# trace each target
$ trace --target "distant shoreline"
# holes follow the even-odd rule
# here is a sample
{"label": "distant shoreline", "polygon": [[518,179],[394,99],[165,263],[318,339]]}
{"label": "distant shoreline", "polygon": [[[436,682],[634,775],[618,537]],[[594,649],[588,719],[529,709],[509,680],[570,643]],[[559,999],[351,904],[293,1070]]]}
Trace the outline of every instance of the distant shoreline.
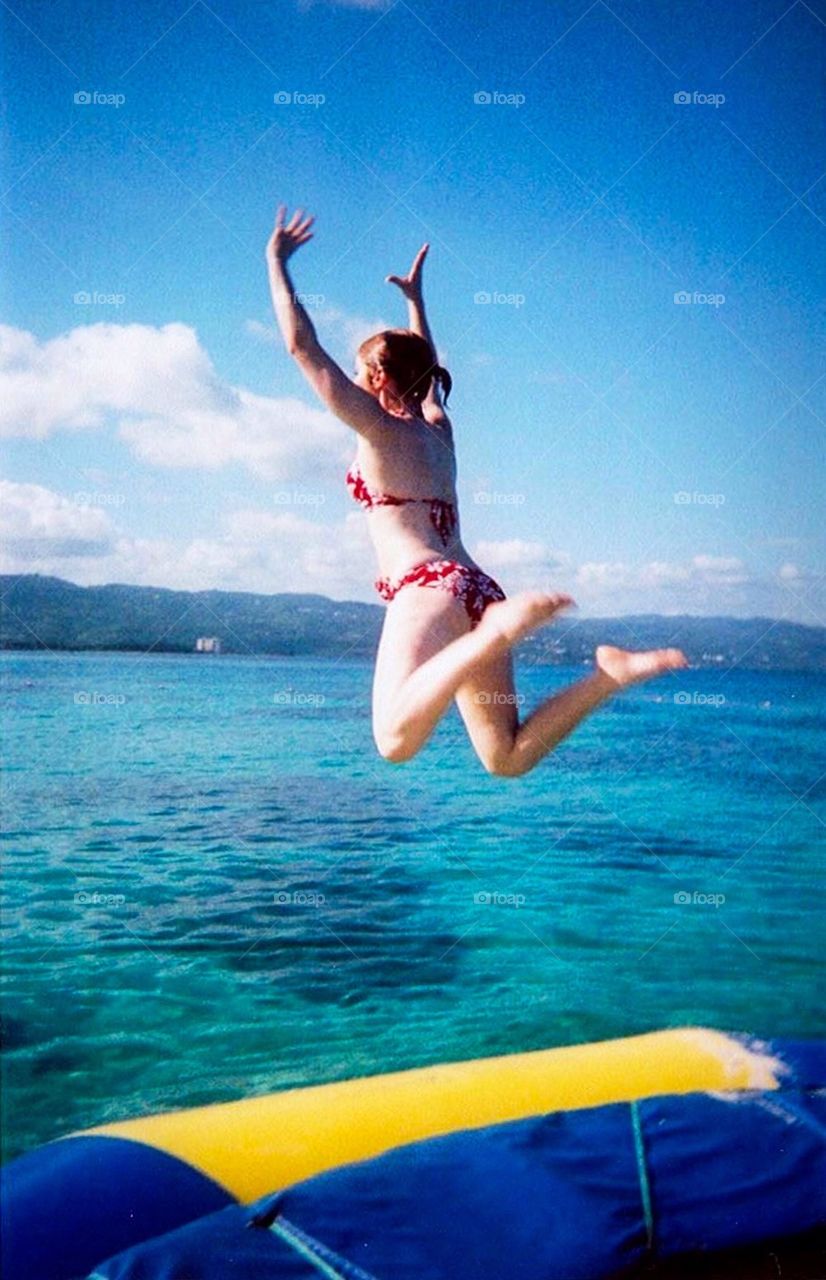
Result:
{"label": "distant shoreline", "polygon": [[[231,656],[369,661],[376,656],[385,609],[381,604],[336,600],[317,594],[283,593],[270,595],[212,589],[196,592],[118,584],[84,587],[59,578],[35,575],[0,575],[0,652],[191,654],[205,660]],[[527,638],[517,649],[518,659],[537,665],[580,666],[591,662],[597,644],[606,643],[633,649],[681,646],[694,668],[724,671],[730,669],[826,672],[826,628],[770,618],[650,614],[642,615],[567,617]],[[208,651],[195,653],[196,645]]]}
{"label": "distant shoreline", "polygon": [[223,659],[277,659],[291,662],[304,659],[310,661],[350,661],[361,664],[372,662],[371,655],[354,655],[344,656],[333,654],[325,654],[225,651],[220,654],[203,654],[190,649],[154,648],[144,649],[138,646],[128,647],[96,646],[76,647],[62,646],[58,644],[42,645],[16,645],[0,644],[0,654],[39,654],[55,656],[86,654],[147,657],[152,656],[193,658],[206,663]]}

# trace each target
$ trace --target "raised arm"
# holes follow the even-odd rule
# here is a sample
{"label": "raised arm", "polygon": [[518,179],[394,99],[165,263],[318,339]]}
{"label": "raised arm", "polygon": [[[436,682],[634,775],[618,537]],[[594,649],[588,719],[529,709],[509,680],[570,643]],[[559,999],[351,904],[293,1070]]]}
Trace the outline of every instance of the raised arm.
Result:
{"label": "raised arm", "polygon": [[[391,275],[386,276],[386,282],[394,284],[401,289],[407,301],[408,313],[408,326],[412,331],[426,340],[431,349],[434,365],[438,360],[435,344],[429,327],[424,303],[422,274],[424,261],[429,249],[429,244],[425,243],[418,252],[406,277]],[[422,402],[422,410],[427,421],[434,425],[449,424],[449,418],[442,402],[438,382],[434,377],[427,395]]]}
{"label": "raised arm", "polygon": [[383,415],[375,399],[355,384],[321,346],[309,315],[297,296],[287,265],[292,254],[312,237],[310,230],[314,217],[303,218],[303,210],[294,213],[289,223],[285,225],[285,208],[282,204],[278,210],[275,228],[267,245],[266,257],[274,311],[288,352],[293,357],[316,392],[333,413],[361,434],[373,438],[382,426]]}

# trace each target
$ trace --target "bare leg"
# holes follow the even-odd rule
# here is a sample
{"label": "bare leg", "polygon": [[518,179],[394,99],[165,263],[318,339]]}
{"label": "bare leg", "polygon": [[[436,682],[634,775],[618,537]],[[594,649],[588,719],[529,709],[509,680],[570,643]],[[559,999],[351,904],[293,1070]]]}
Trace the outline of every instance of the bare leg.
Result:
{"label": "bare leg", "polygon": [[[519,638],[546,622],[571,603],[570,596],[534,592],[525,592],[489,607],[478,627],[455,638],[422,661],[389,691],[382,677],[374,701],[374,730],[380,750],[386,758],[399,762],[409,759],[421,748],[448,707],[460,687],[475,669],[483,668],[508,651]],[[463,607],[457,604],[456,609],[464,613]]]}
{"label": "bare leg", "polygon": [[[608,646],[597,649],[597,665],[593,673],[543,702],[518,729],[512,748],[512,766],[518,775],[532,768],[576,728],[585,717],[628,684],[659,675],[669,670],[688,665],[679,650],[663,650],[638,653],[611,649],[612,660],[607,660]],[[619,673],[622,667],[622,679],[609,674],[612,669]]]}
{"label": "bare leg", "polygon": [[511,662],[494,661],[485,672],[479,672],[459,690],[457,702],[475,749],[488,771],[501,776],[519,776],[529,771],[579,725],[583,719],[624,687],[688,665],[684,655],[676,648],[635,653],[602,645],[597,651],[595,670],[572,686],[547,698],[520,726],[515,708]]}

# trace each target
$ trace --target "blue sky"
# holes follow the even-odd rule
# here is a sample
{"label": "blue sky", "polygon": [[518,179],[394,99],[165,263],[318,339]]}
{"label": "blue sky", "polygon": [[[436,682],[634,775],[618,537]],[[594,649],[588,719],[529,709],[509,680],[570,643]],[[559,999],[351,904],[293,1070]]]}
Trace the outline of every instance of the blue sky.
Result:
{"label": "blue sky", "polygon": [[826,1],[716,6],[654,2],[390,3],[171,3],[123,7],[107,2],[5,8],[6,108],[2,378],[7,571],[55,573],[81,583],[123,581],[163,586],[318,591],[341,598],[375,599],[365,518],[348,500],[341,477],[354,444],[346,429],[327,417],[275,341],[263,252],[279,200],[317,214],[316,238],[294,259],[296,281],[329,347],[349,369],[356,340],[405,314],[384,276],[405,269],[423,239],[431,242],[426,291],[438,347],[453,376],[464,541],[508,590],[547,584],[572,591],[585,613],[668,612],[758,614],[824,625],[822,525],[826,266]]}

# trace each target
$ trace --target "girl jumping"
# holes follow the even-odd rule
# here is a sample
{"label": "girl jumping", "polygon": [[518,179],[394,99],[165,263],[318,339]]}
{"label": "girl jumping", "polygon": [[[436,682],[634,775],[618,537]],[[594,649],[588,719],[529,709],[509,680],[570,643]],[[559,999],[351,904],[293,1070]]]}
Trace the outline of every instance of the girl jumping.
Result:
{"label": "girl jumping", "polygon": [[327,408],[357,433],[356,457],[345,479],[351,494],[369,515],[369,526],[378,561],[377,593],[388,602],[376,663],[372,701],[373,734],[380,754],[390,762],[408,761],[420,750],[454,699],[473,745],[486,771],[509,778],[527,773],[589,714],[622,688],[688,664],[678,648],[636,652],[605,646],[596,649],[594,672],[546,700],[520,724],[511,652],[519,640],[574,603],[568,595],[526,591],[507,598],[499,585],[472,559],[461,540],[456,497],[456,461],[452,425],[445,408],[451,387],[450,374],[438,364],[424,309],[422,271],[429,245],[422,245],[406,277],[387,276],[407,300],[409,329],[388,329],[367,339],[358,349],[354,376],[349,378],[320,345],[312,322],[296,296],[286,262],[310,238],[313,219],[296,210],[288,223],[281,205],[266,253],[274,309],[287,349]]}

